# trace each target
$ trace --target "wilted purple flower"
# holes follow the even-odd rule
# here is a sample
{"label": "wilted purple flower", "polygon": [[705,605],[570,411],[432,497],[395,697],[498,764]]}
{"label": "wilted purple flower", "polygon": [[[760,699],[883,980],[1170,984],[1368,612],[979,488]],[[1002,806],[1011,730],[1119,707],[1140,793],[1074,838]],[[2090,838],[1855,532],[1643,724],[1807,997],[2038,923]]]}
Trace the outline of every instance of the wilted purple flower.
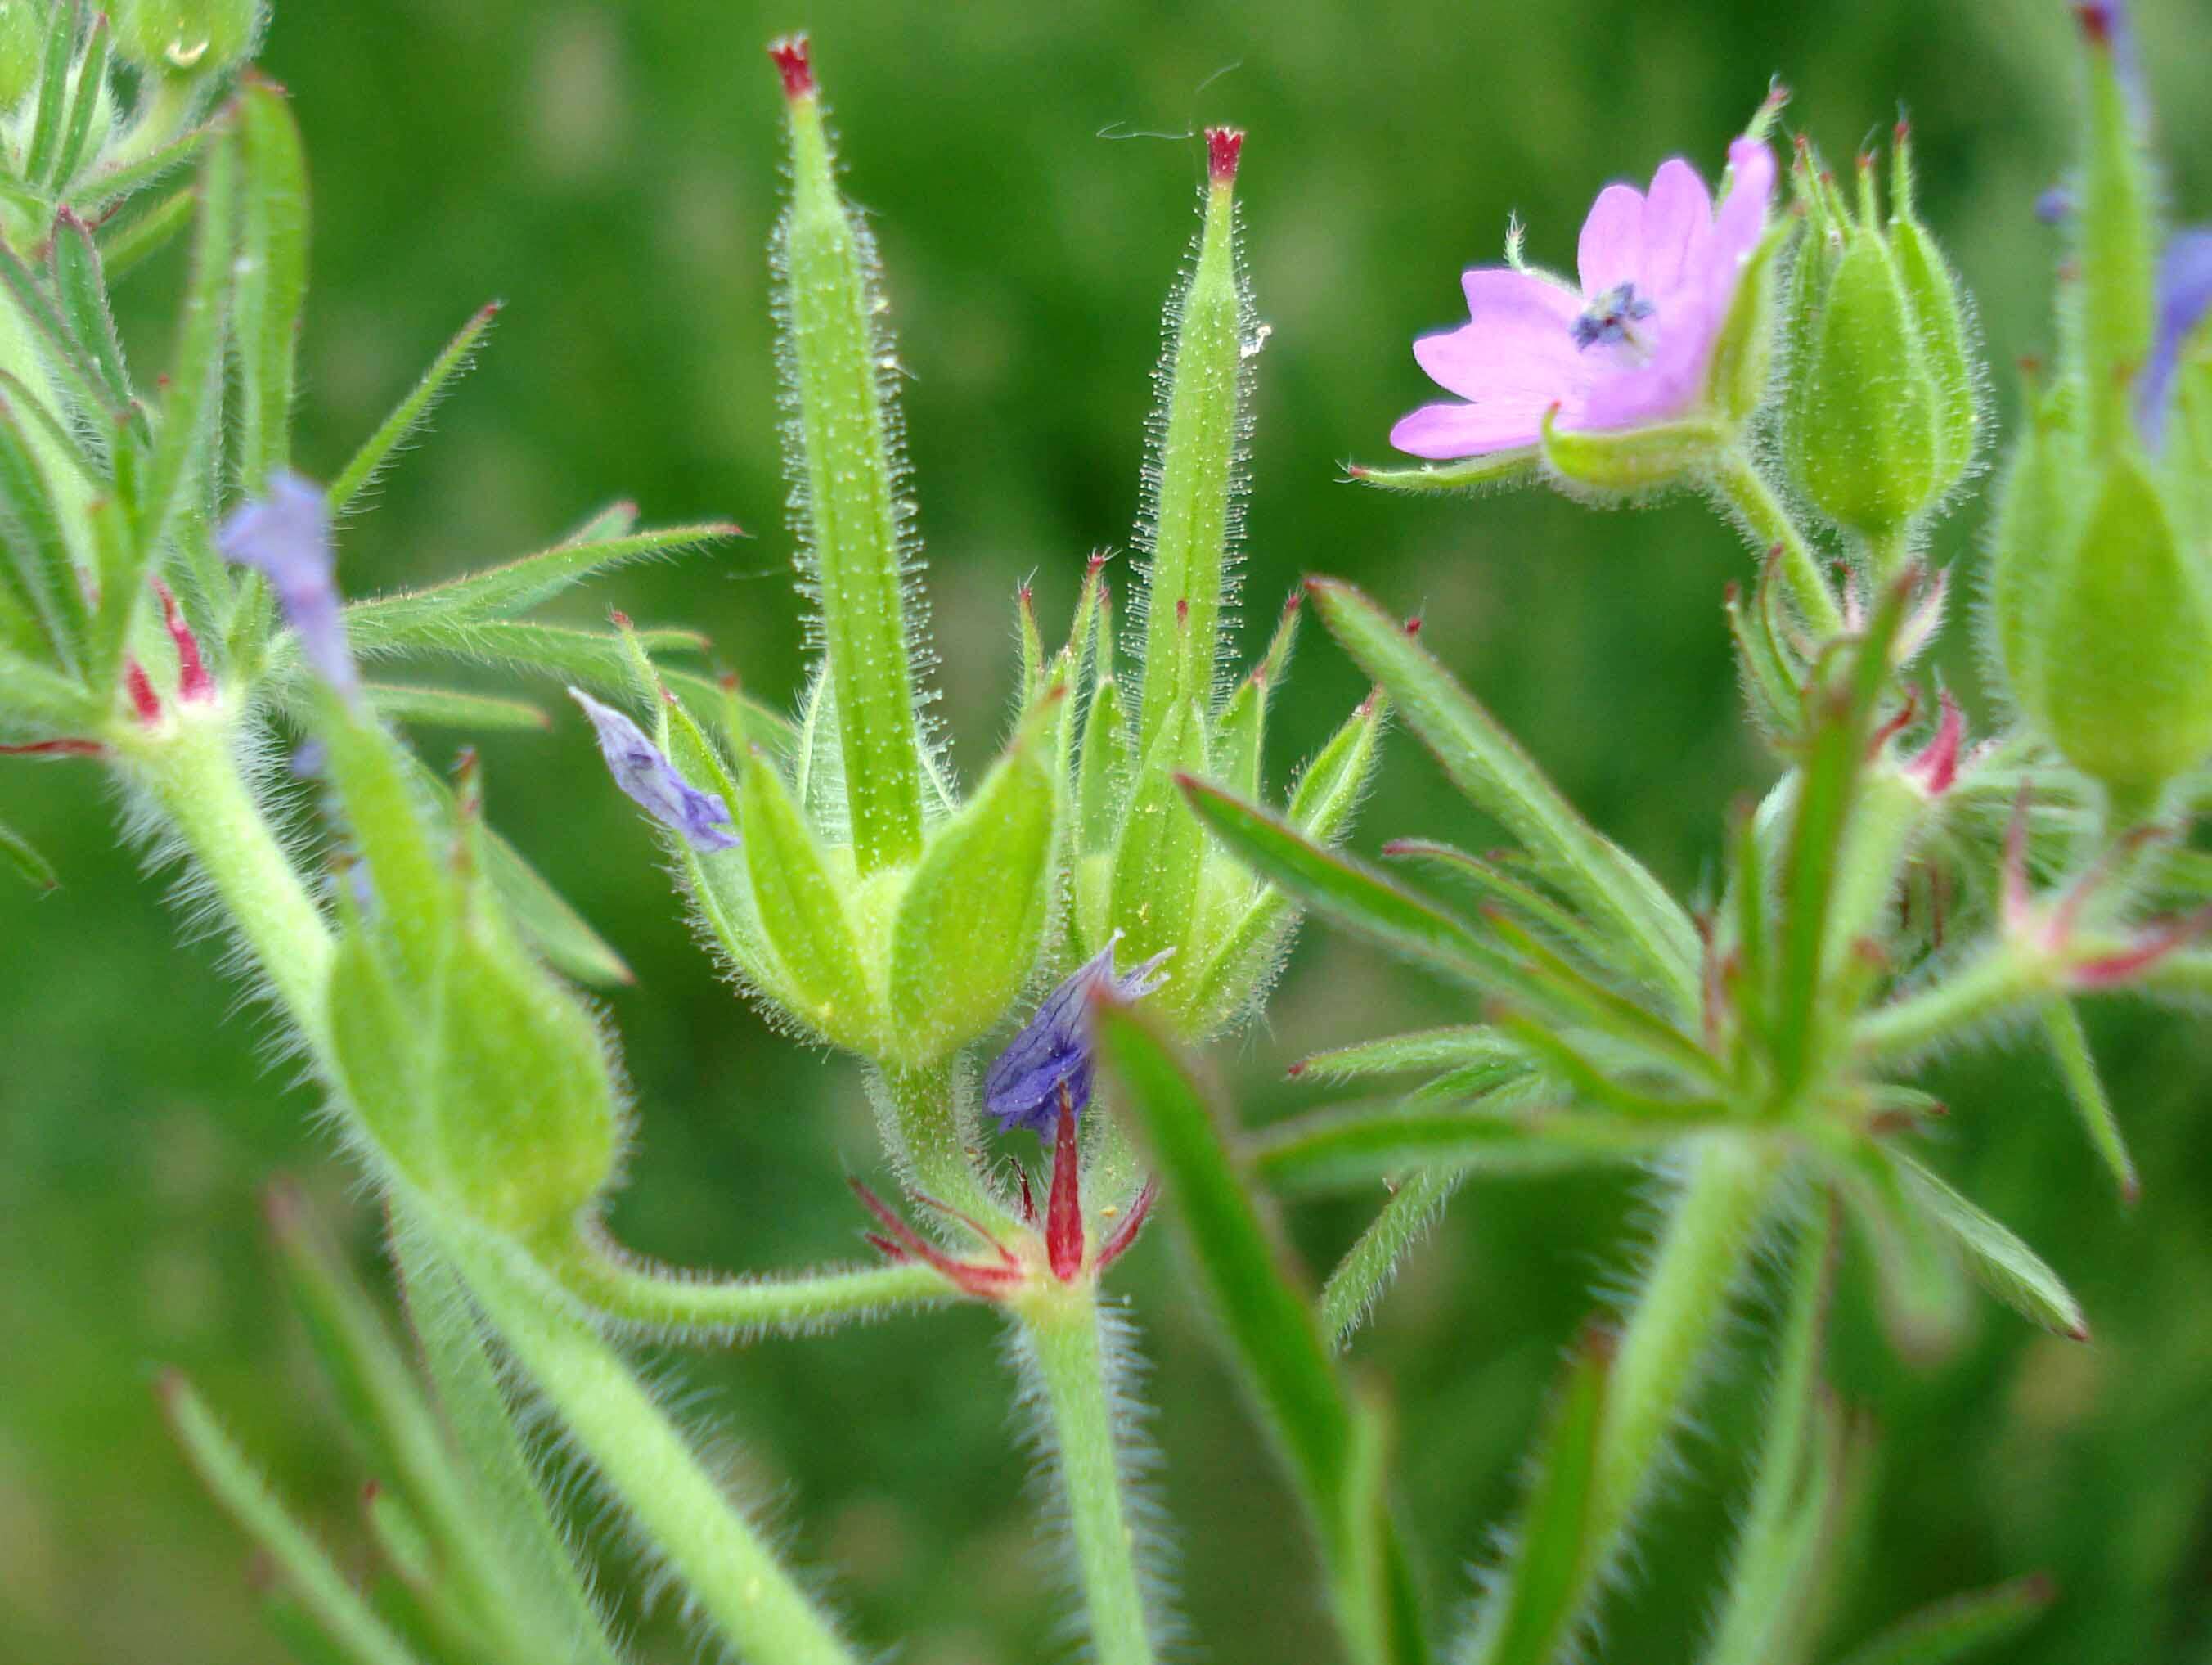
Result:
{"label": "wilted purple flower", "polygon": [[2161,441],[2172,386],[2183,351],[2212,309],[2212,229],[2197,229],[2175,234],[2168,242],[2160,265],[2153,347],[2137,385],[2138,417],[2146,438],[2154,448]]}
{"label": "wilted purple flower", "polygon": [[243,503],[222,523],[215,535],[216,548],[230,562],[259,571],[267,580],[310,667],[336,690],[350,698],[358,686],[356,671],[347,647],[335,579],[335,557],[327,501],[322,488],[289,471],[271,477],[266,496]]}
{"label": "wilted purple flower", "polygon": [[592,723],[602,754],[619,788],[653,817],[683,836],[696,849],[707,853],[734,848],[740,841],[727,827],[732,817],[721,799],[695,788],[629,717],[572,686],[568,690]]}
{"label": "wilted purple flower", "polygon": [[1093,1060],[1087,1025],[1087,1003],[1094,991],[1109,987],[1122,999],[1134,1000],[1152,992],[1166,980],[1158,970],[1169,956],[1164,951],[1119,975],[1114,969],[1115,942],[1072,974],[1046,998],[1030,1021],[987,1070],[982,1089],[986,1110],[998,1117],[1002,1133],[1020,1126],[1043,1133],[1054,1126],[1063,1087],[1077,1113],[1088,1103],[1092,1089]]}
{"label": "wilted purple flower", "polygon": [[1453,459],[1536,447],[1549,412],[1562,431],[1615,431],[1688,415],[1706,394],[1712,352],[1735,300],[1745,264],[1764,236],[1777,166],[1765,143],[1746,137],[1729,147],[1733,185],[1717,212],[1704,181],[1686,161],[1671,158],[1658,168],[1648,196],[1625,184],[1610,185],[1598,196],[1582,228],[1579,249],[1580,286],[1518,265],[1469,269],[1462,280],[1471,314],[1468,325],[1417,339],[1413,354],[1425,373],[1462,401],[1429,404],[1398,422],[1389,438],[1397,448],[1429,459]]}

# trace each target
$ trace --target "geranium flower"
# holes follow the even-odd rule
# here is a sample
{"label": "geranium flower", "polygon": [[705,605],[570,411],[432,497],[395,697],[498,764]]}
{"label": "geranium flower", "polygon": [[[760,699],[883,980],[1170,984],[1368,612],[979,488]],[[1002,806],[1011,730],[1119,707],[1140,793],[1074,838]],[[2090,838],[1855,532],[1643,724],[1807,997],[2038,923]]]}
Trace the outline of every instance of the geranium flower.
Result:
{"label": "geranium flower", "polygon": [[216,547],[231,562],[259,571],[267,580],[310,668],[339,693],[351,698],[359,684],[345,639],[341,603],[335,580],[335,556],[327,500],[322,489],[296,474],[283,471],[270,477],[265,496],[246,502],[228,515],[214,533]]}
{"label": "geranium flower", "polygon": [[1169,955],[1164,951],[1120,974],[1115,970],[1115,941],[1072,974],[1047,997],[1032,1018],[987,1070],[983,1087],[984,1108],[999,1119],[1001,1132],[1025,1127],[1042,1133],[1051,1128],[1064,1098],[1071,1115],[1081,1112],[1091,1096],[1094,1061],[1089,1036],[1087,1004],[1093,992],[1110,988],[1122,999],[1133,1000],[1152,991],[1166,980],[1159,969]]}
{"label": "geranium flower", "polygon": [[1468,270],[1462,277],[1471,321],[1457,329],[1417,338],[1413,353],[1425,372],[1459,399],[1425,405],[1397,422],[1389,438],[1398,449],[1437,461],[1536,447],[1548,415],[1561,431],[1613,431],[1669,421],[1694,412],[1706,399],[1713,349],[1730,313],[1747,264],[1764,237],[1777,167],[1766,143],[1746,137],[1729,148],[1733,183],[1717,210],[1698,171],[1677,157],[1659,167],[1648,196],[1628,185],[1613,184],[1599,194],[1582,228],[1578,258],[1581,287],[1516,264]]}

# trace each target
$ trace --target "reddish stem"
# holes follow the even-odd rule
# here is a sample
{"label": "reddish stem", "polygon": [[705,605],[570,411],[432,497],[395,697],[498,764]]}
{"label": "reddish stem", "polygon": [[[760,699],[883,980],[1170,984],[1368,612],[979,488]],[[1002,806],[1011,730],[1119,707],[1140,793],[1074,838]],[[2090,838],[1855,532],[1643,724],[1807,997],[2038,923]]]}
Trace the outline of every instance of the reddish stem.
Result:
{"label": "reddish stem", "polygon": [[1080,1195],[1080,1155],[1077,1136],[1076,1115],[1068,1087],[1061,1085],[1051,1186],[1048,1206],[1046,1238],[1048,1262],[1054,1275],[1064,1283],[1072,1282],[1082,1269],[1085,1247]]}

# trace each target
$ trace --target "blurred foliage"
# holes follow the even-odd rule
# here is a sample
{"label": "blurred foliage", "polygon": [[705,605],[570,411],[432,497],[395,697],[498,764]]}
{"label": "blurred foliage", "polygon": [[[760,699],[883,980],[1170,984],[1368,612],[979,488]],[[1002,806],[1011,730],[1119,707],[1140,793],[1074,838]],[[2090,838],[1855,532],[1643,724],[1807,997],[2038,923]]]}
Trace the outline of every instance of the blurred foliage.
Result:
{"label": "blurred foliage", "polygon": [[[1248,572],[1251,635],[1308,568],[1340,572],[1427,620],[1426,635],[1596,821],[1693,888],[1717,860],[1722,806],[1764,777],[1740,714],[1717,592],[1744,568],[1735,538],[1693,502],[1603,517],[1537,494],[1474,503],[1384,500],[1336,481],[1426,391],[1405,349],[1415,331],[1457,319],[1455,272],[1495,257],[1509,210],[1564,264],[1589,196],[1679,150],[1710,167],[1776,73],[1796,89],[1791,114],[1832,155],[1911,106],[1925,208],[1978,299],[1998,364],[2048,343],[2049,238],[2027,211],[2057,173],[2072,108],[2063,8],[2054,0],[1573,0],[1550,7],[819,3],[805,20],[840,117],[854,194],[877,211],[905,363],[944,684],[957,729],[989,734],[1011,696],[1013,597],[1033,574],[1047,619],[1063,616],[1094,545],[1124,544],[1135,501],[1159,305],[1189,233],[1198,141],[1158,137],[1226,118],[1252,129],[1242,193],[1261,313],[1274,334],[1261,362]],[[793,692],[799,616],[787,585],[763,252],[778,185],[774,82],[757,47],[797,13],[707,1],[281,5],[264,55],[296,96],[319,191],[300,458],[334,469],[434,350],[484,298],[509,301],[482,367],[343,546],[354,591],[459,571],[633,495],[658,520],[732,513],[759,535],[708,559],[629,571],[600,594],[650,621],[708,630],[750,687]],[[239,1541],[166,1440],[147,1389],[157,1361],[188,1369],[339,1547],[363,1541],[354,1461],[263,1246],[256,1189],[274,1170],[306,1176],[365,1265],[379,1223],[363,1210],[293,1071],[258,1053],[218,944],[176,946],[176,921],[112,837],[117,811],[88,769],[0,771],[0,815],[60,858],[55,894],[0,884],[0,1655],[53,1664],[155,1658],[274,1659]],[[2146,1194],[2124,1212],[2081,1142],[2039,1050],[1962,1054],[1929,1084],[1958,1107],[1939,1157],[1976,1196],[2047,1251],[2093,1316],[2082,1349],[1990,1309],[1955,1356],[1907,1364],[1848,1298],[1837,1341],[1843,1389],[1875,1409],[1886,1439],[1879,1511],[1846,1640],[1910,1603],[2034,1568],[2056,1577],[2052,1615],[2003,1657],[2057,1665],[2212,1655],[2212,1035],[2174,1017],[2091,1012]],[[668,1363],[697,1413],[726,1424],[755,1493],[784,1498],[802,1563],[834,1567],[860,1633],[924,1664],[1044,1656],[1060,1611],[993,1319],[977,1310]],[[609,1004],[644,1114],[617,1225],[639,1248],[686,1261],[759,1270],[857,1249],[844,1166],[873,1160],[856,1073],[787,1045],[731,1000],[689,939],[631,807],[606,786],[582,724],[483,747],[502,827],[605,931],[640,973]],[[1410,1496],[1427,1577],[1463,1591],[1465,1567],[1514,1498],[1517,1459],[1561,1351],[1644,1222],[1632,1188],[1590,1181],[1471,1184],[1358,1350],[1398,1383]],[[1182,1604],[1212,1658],[1291,1662],[1323,1656],[1308,1549],[1163,1233],[1122,1274],[1154,1363],[1162,1486],[1180,1523]],[[1664,1508],[1608,1630],[1618,1658],[1682,1654],[1757,1403],[1755,1327],[1686,1449],[1696,1472]],[[1421,977],[1318,935],[1302,944],[1266,1031],[1231,1049],[1224,1070],[1248,1119],[1314,1097],[1281,1079],[1293,1056],[1424,1018],[1450,1002]],[[2185,103],[2206,50],[2202,0],[2143,0],[2175,202],[2212,214],[2212,105]],[[1280,710],[1279,763],[1312,749],[1357,679],[1316,634]],[[1364,823],[1479,840],[1401,739]],[[126,331],[160,333],[166,264],[125,286]],[[1294,1228],[1326,1263],[1364,1210],[1304,1210]],[[1979,586],[1978,519],[1940,534],[1970,593]],[[629,1614],[660,1658],[689,1657],[677,1614]]]}

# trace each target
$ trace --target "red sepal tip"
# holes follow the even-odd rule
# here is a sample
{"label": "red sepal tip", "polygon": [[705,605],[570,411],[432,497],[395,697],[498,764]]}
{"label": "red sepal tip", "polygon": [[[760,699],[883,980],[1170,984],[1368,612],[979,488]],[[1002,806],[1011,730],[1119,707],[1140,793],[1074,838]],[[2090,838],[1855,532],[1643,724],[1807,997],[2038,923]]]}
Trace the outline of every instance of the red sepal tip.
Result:
{"label": "red sepal tip", "polygon": [[198,702],[212,698],[215,692],[213,679],[206,670],[196,636],[184,618],[173,592],[161,579],[154,576],[150,580],[162,606],[165,629],[172,639],[179,665],[179,696],[181,702]]}
{"label": "red sepal tip", "polygon": [[1053,1274],[1063,1283],[1073,1282],[1083,1267],[1085,1247],[1079,1184],[1080,1164],[1076,1115],[1068,1088],[1062,1084],[1056,1127],[1053,1171],[1048,1204],[1046,1237],[1048,1261]]}
{"label": "red sepal tip", "polygon": [[809,39],[803,33],[784,37],[771,43],[767,50],[778,71],[786,97],[793,100],[815,94],[816,87],[811,64]]}
{"label": "red sepal tip", "polygon": [[2075,16],[2085,37],[2092,45],[2101,47],[2109,46],[2112,39],[2115,21],[2114,9],[2108,0],[2090,0],[2089,3],[2078,4],[2075,9]]}
{"label": "red sepal tip", "polygon": [[142,665],[134,658],[129,661],[126,670],[126,685],[136,713],[142,721],[150,726],[160,721],[162,713],[161,705]]}
{"label": "red sepal tip", "polygon": [[1244,134],[1242,130],[1223,127],[1206,129],[1205,135],[1208,150],[1209,175],[1213,184],[1224,185],[1233,182],[1237,173]]}

